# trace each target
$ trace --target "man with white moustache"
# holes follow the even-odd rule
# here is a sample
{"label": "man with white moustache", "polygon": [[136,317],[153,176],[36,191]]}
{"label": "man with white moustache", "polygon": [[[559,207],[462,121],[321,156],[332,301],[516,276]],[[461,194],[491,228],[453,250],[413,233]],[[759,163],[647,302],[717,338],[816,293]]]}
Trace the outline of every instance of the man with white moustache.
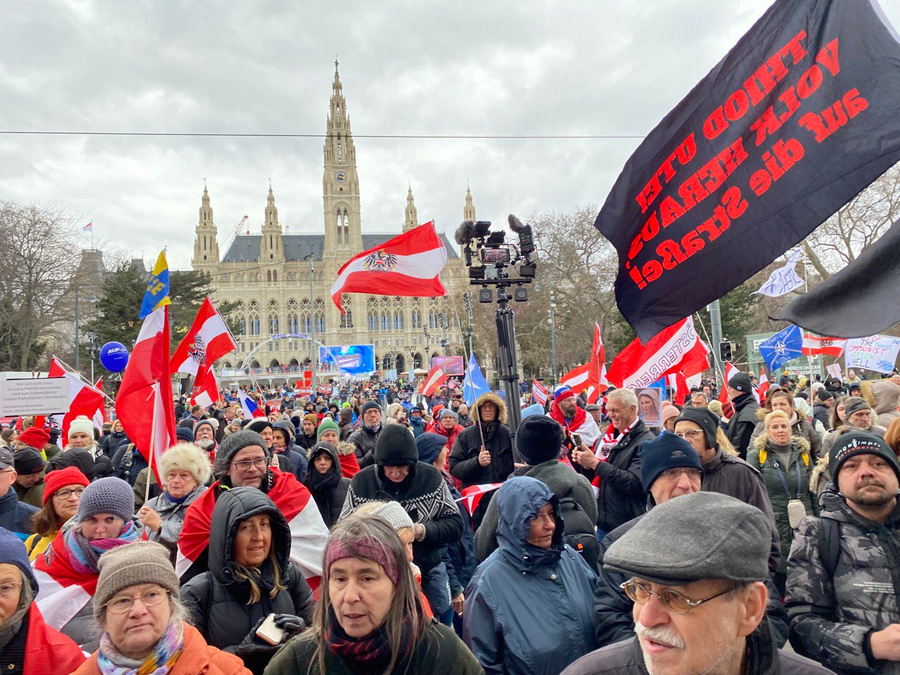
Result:
{"label": "man with white moustache", "polygon": [[807,675],[831,672],[811,660],[778,650],[765,617],[767,592],[764,580],[768,577],[769,525],[761,510],[726,495],[699,491],[670,500],[653,508],[628,532],[609,547],[604,558],[604,570],[622,573],[630,578],[622,587],[634,603],[635,639],[618,642],[584,656],[564,670],[562,675],[589,675],[605,673],[646,673],[650,675],[675,675],[708,674],[725,675],[792,674]]}

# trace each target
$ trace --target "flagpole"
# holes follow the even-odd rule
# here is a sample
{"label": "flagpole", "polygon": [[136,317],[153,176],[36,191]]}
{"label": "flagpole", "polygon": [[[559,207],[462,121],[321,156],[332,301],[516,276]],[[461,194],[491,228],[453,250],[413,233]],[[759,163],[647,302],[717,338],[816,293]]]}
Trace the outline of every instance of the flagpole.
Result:
{"label": "flagpole", "polygon": [[154,395],[153,412],[151,426],[150,448],[148,450],[148,473],[145,488],[145,492],[143,505],[146,505],[149,500],[151,477],[155,472],[153,465],[153,461],[155,457],[155,438],[156,430],[157,400],[159,396],[158,383],[154,385]]}
{"label": "flagpole", "polygon": [[103,395],[104,399],[114,406],[116,401],[104,393],[101,389],[97,389],[94,383],[87,380],[78,372],[72,369],[72,367],[57,356],[53,355],[54,358],[67,369],[69,373],[78,376],[79,380],[97,390]]}

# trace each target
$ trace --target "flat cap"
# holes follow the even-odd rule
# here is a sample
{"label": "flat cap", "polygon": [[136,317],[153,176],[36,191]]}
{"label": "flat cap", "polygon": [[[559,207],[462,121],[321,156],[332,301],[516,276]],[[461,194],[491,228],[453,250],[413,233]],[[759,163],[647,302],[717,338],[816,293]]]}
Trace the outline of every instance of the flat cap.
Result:
{"label": "flat cap", "polygon": [[629,531],[609,547],[604,558],[604,568],[655,583],[679,586],[706,579],[723,579],[745,582],[761,581],[768,577],[768,558],[771,541],[770,526],[764,514],[758,508],[726,495],[712,492],[700,492],[674,498],[653,508]]}

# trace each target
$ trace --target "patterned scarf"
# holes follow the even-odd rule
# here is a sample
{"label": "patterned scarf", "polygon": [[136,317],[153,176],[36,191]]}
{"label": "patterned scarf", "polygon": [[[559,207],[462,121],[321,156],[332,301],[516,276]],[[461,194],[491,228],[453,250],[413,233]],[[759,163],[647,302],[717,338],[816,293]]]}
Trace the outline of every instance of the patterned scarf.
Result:
{"label": "patterned scarf", "polygon": [[99,574],[99,569],[97,563],[100,556],[108,550],[129,543],[137,541],[141,538],[142,528],[136,528],[134,520],[129,520],[118,537],[99,539],[90,541],[80,532],[80,528],[76,526],[64,533],[66,550],[73,568],[77,571],[84,574]]}
{"label": "patterned scarf", "polygon": [[[605,462],[608,461],[611,450],[628,434],[637,420],[628,426],[619,433],[611,422],[609,426],[601,438],[596,444],[595,456],[601,461]],[[591,482],[595,495],[599,493],[599,489],[601,485],[601,478],[598,471]]]}
{"label": "patterned scarf", "polygon": [[149,656],[142,661],[138,661],[120,654],[113,644],[108,634],[104,632],[101,638],[98,653],[98,666],[102,675],[166,675],[172,668],[179,657],[184,647],[183,624],[182,620],[175,620],[170,622],[165,633]]}
{"label": "patterned scarf", "polygon": [[[365,669],[366,673],[385,669],[392,657],[385,626],[381,626],[368,636],[359,639],[351,637],[344,631],[336,619],[333,609],[329,609],[329,626],[325,638],[326,643],[333,653],[349,663],[353,670]],[[396,663],[400,662],[408,656],[413,647],[412,622],[405,619],[403,626],[403,633],[401,641],[403,652],[397,655]]]}

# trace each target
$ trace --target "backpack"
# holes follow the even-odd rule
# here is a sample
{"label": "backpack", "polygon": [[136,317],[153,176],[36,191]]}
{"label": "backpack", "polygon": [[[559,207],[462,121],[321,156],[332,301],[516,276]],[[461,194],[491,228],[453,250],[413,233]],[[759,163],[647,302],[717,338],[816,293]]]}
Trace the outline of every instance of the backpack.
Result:
{"label": "backpack", "polygon": [[558,512],[564,523],[564,534],[563,541],[580,554],[595,572],[599,572],[600,548],[595,525],[579,503],[570,497],[559,499]]}
{"label": "backpack", "polygon": [[840,525],[838,521],[827,517],[819,517],[820,525],[818,534],[817,545],[819,556],[830,580],[833,578],[840,556]]}

